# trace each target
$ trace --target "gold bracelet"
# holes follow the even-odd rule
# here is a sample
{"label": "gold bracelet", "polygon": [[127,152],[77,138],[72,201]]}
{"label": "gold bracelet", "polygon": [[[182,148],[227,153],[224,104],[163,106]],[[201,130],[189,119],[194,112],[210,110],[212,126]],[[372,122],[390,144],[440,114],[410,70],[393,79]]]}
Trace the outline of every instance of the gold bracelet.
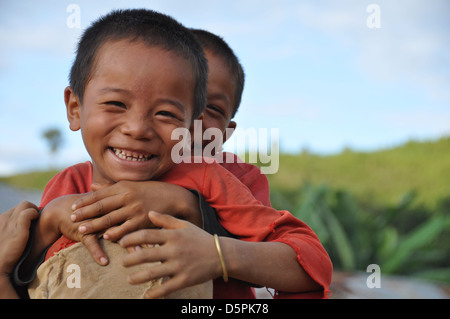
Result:
{"label": "gold bracelet", "polygon": [[226,282],[228,282],[228,274],[227,270],[223,256],[219,241],[219,238],[217,234],[214,234],[214,237],[217,250],[221,264],[223,272],[223,280]]}

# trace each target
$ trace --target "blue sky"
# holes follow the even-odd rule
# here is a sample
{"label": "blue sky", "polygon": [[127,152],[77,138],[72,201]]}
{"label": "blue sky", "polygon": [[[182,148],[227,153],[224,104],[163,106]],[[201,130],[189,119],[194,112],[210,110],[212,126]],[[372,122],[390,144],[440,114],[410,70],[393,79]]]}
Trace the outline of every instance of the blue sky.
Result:
{"label": "blue sky", "polygon": [[[206,29],[223,36],[239,57],[246,71],[246,84],[241,108],[236,118],[239,128],[279,128],[280,149],[294,153],[306,148],[313,152],[324,154],[337,153],[345,147],[367,151],[398,145],[410,139],[427,140],[450,135],[450,2],[445,0],[406,0],[388,1],[366,0],[254,1],[180,1],[105,1],[47,0],[43,1],[0,1],[0,176],[37,168],[47,168],[50,163],[65,166],[89,159],[79,135],[69,130],[64,107],[63,94],[76,45],[81,33],[92,21],[116,8],[149,8],[171,15],[186,26]],[[64,133],[65,144],[55,159],[50,157],[47,146],[42,136],[43,130],[50,127],[59,127]],[[368,28],[366,21],[373,12],[366,12],[369,4],[376,4],[380,10],[380,28]],[[66,11],[70,4],[76,4],[80,9],[80,28],[70,28],[66,22],[71,13]]]}

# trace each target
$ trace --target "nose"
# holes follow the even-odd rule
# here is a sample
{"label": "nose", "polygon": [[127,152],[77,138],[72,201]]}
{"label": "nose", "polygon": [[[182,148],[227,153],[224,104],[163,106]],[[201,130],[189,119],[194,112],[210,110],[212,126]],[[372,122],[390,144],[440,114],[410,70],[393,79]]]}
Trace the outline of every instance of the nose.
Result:
{"label": "nose", "polygon": [[135,115],[131,115],[133,116],[128,116],[126,120],[121,127],[122,134],[126,135],[138,140],[151,140],[154,136],[154,131],[152,127],[151,122],[143,116]]}

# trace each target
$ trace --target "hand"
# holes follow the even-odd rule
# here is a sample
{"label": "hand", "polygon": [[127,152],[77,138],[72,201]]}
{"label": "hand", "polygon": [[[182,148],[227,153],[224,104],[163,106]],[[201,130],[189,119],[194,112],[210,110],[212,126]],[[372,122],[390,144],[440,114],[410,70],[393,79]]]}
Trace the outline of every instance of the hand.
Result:
{"label": "hand", "polygon": [[96,262],[101,265],[105,265],[108,264],[108,258],[98,242],[98,234],[83,234],[78,231],[80,223],[74,223],[70,218],[73,212],[72,207],[75,201],[83,195],[78,194],[74,194],[57,198],[47,204],[42,213],[41,222],[39,229],[41,236],[45,238],[51,236],[50,234],[53,234],[51,238],[47,240],[51,243],[55,241],[61,234],[72,240],[82,242],[87,248]]}
{"label": "hand", "polygon": [[[75,209],[72,215],[72,221],[83,222],[78,230],[84,234],[90,234],[105,231],[103,237],[108,240],[117,241],[125,235],[133,231],[140,229],[154,227],[147,215],[148,211],[153,210],[192,221],[198,225],[202,224],[201,216],[198,204],[198,198],[189,191],[179,186],[167,183],[155,181],[139,182],[121,181],[112,185],[105,185],[93,184],[91,188],[95,191],[82,197],[76,201],[73,207]],[[85,219],[92,219],[86,223]]]}
{"label": "hand", "polygon": [[119,241],[120,245],[126,248],[135,247],[147,247],[129,251],[124,258],[124,266],[128,267],[142,263],[162,261],[162,263],[149,269],[137,272],[129,276],[128,281],[132,284],[138,284],[163,277],[171,277],[158,288],[150,290],[146,293],[146,298],[160,298],[180,289],[199,284],[218,277],[223,273],[215,245],[213,236],[189,222],[178,219],[171,216],[153,212],[149,212],[148,217],[152,224],[162,229],[145,229],[134,232],[125,236]]}
{"label": "hand", "polygon": [[0,215],[0,275],[5,276],[9,276],[12,272],[15,265],[18,261],[23,253],[29,237],[31,221],[38,218],[38,209],[34,204],[24,201],[6,212]]}

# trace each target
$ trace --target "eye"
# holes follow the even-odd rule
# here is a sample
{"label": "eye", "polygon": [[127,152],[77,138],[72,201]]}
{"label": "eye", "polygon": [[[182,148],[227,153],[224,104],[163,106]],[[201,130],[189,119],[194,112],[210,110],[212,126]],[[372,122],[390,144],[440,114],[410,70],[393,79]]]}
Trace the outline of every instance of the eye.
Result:
{"label": "eye", "polygon": [[126,105],[124,103],[117,101],[107,101],[109,102],[105,102],[105,104],[110,105],[111,105],[122,108],[126,108]]}
{"label": "eye", "polygon": [[155,114],[158,115],[160,115],[165,117],[176,118],[177,118],[174,114],[168,111],[159,111]]}
{"label": "eye", "polygon": [[222,109],[214,105],[210,104],[209,105],[208,103],[207,108],[215,112],[221,114],[219,115],[225,116],[225,114],[222,110]]}

